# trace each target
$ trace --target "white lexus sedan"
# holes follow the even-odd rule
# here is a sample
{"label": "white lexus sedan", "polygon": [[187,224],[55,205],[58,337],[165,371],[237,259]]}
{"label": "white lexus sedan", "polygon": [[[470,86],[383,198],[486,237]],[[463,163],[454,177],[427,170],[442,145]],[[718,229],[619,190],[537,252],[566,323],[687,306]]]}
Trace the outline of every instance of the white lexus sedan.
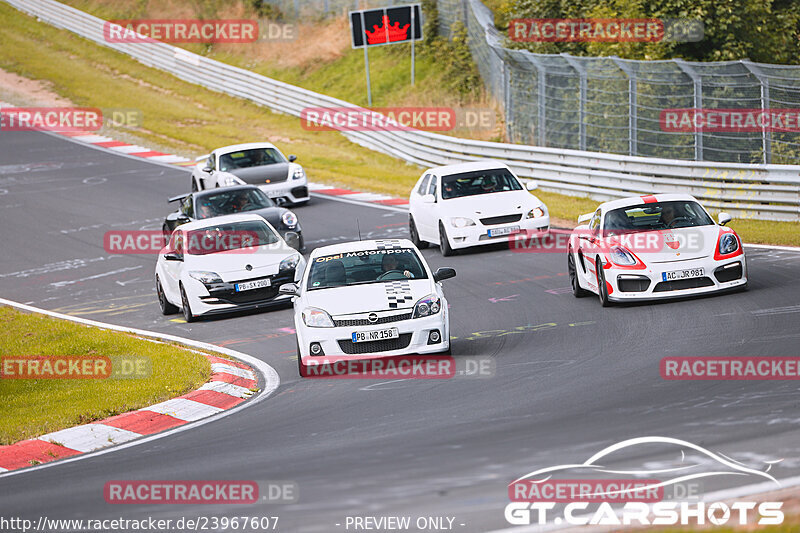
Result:
{"label": "white lexus sedan", "polygon": [[321,247],[313,250],[300,283],[283,285],[279,292],[294,296],[294,319],[296,331],[299,371],[301,376],[307,377],[307,368],[314,358],[329,356],[361,356],[378,357],[417,354],[450,353],[448,306],[440,282],[456,275],[452,268],[440,268],[433,273],[417,249],[410,241],[393,239],[360,241]]}
{"label": "white lexus sedan", "polygon": [[719,213],[719,223],[715,221],[693,196],[686,194],[658,194],[631,197],[602,203],[595,212],[579,216],[580,225],[573,230],[568,247],[568,271],[573,294],[578,298],[592,292],[598,296],[603,307],[615,302],[666,299],[735,289],[745,290],[748,282],[746,262],[741,240],[734,230],[724,226],[732,219],[726,212]]}
{"label": "white lexus sedan", "polygon": [[181,225],[174,230],[167,245],[159,254],[155,270],[155,287],[163,315],[173,314],[182,310],[186,322],[193,322],[197,317],[219,313],[273,306],[280,303],[286,304],[289,297],[278,293],[279,286],[299,280],[306,263],[301,254],[289,246],[274,229],[260,216],[253,214],[234,214],[196,221]]}
{"label": "white lexus sedan", "polygon": [[247,184],[257,186],[279,204],[299,204],[308,202],[310,198],[305,170],[295,162],[297,156],[291,155],[285,157],[273,144],[265,142],[232,145],[216,149],[208,155],[198,159],[199,162],[192,171],[191,185],[192,191]]}
{"label": "white lexus sedan", "polygon": [[424,248],[430,243],[439,244],[442,254],[448,256],[458,249],[501,242],[518,233],[524,233],[531,237],[548,234],[550,221],[547,207],[536,197],[525,190],[535,190],[536,182],[528,182],[524,188],[508,166],[501,162],[490,160],[431,168],[424,173],[411,192],[409,202],[409,228],[412,242],[419,248]]}

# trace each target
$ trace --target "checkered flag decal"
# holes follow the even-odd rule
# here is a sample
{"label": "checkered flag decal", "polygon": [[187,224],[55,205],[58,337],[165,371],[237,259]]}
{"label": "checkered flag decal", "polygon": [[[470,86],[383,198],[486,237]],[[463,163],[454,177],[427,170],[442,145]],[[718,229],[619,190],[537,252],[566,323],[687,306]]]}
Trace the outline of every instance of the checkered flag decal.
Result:
{"label": "checkered flag decal", "polygon": [[398,240],[376,240],[376,245],[378,250],[387,250],[402,249],[403,247]]}
{"label": "checkered flag decal", "polygon": [[385,288],[390,309],[396,309],[400,306],[412,301],[412,293],[409,281],[399,280],[385,283]]}

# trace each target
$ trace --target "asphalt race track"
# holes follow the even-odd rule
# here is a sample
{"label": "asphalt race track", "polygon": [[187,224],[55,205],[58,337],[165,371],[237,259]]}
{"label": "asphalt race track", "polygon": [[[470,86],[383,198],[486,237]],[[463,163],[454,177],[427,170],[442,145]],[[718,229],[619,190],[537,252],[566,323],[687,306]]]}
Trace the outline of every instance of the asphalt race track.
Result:
{"label": "asphalt race track", "polygon": [[[443,283],[450,303],[454,356],[479,355],[495,358],[496,376],[480,379],[378,381],[298,379],[289,308],[188,323],[160,314],[153,286],[154,255],[109,255],[103,249],[103,233],[113,229],[158,229],[170,208],[165,199],[188,190],[187,171],[116,155],[42,133],[24,132],[0,134],[0,296],[55,311],[210,342],[248,353],[269,363],[280,373],[281,387],[269,400],[215,422],[143,444],[73,462],[0,477],[1,514],[33,518],[170,518],[205,516],[280,516],[280,531],[343,531],[346,515],[455,516],[454,531],[476,532],[509,527],[503,516],[509,481],[540,467],[582,461],[605,446],[628,438],[651,435],[679,438],[748,462],[785,458],[772,472],[779,480],[800,474],[800,432],[797,381],[668,382],[659,377],[659,360],[665,356],[797,356],[800,339],[800,252],[748,249],[749,292],[655,304],[602,308],[596,298],[575,299],[569,292],[564,254],[516,253],[502,247],[443,258],[435,246],[423,251],[432,268],[453,266],[459,275]],[[299,484],[299,502],[291,505],[108,505],[103,498],[105,482],[126,479],[290,480]],[[296,208],[309,247],[355,239],[357,222],[364,237],[407,237],[407,215],[400,211],[315,198],[310,205]],[[719,489],[753,480],[722,479]]]}

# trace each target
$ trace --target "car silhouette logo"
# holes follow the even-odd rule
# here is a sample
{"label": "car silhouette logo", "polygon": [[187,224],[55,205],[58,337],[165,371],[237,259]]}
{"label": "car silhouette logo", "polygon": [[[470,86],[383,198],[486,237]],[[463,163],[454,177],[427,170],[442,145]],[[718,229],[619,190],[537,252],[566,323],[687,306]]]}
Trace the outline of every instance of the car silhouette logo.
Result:
{"label": "car silhouette logo", "polygon": [[[604,448],[582,463],[553,466],[533,471],[511,482],[509,486],[527,480],[531,483],[540,484],[553,480],[562,475],[570,476],[580,471],[583,478],[587,472],[597,475],[611,475],[633,480],[648,477],[658,478],[660,482],[649,487],[657,488],[709,477],[729,475],[760,477],[781,486],[780,482],[769,473],[773,465],[783,460],[762,461],[768,466],[763,470],[751,468],[720,453],[716,453],[687,441],[666,437],[651,436],[629,439]],[[679,453],[679,460],[667,467],[659,468],[645,467],[610,467],[614,457],[631,449],[635,450],[645,445],[660,445]],[[587,495],[594,497],[610,496],[622,494],[623,490],[596,492]],[[688,454],[697,455],[701,460],[690,460]],[[629,457],[636,457],[636,451]]]}
{"label": "car silhouette logo", "polygon": [[253,269],[252,265],[248,264],[245,267],[245,268],[247,271],[251,271]]}
{"label": "car silhouette logo", "polygon": [[374,323],[378,321],[378,315],[375,313],[370,313],[367,318],[370,323]]}

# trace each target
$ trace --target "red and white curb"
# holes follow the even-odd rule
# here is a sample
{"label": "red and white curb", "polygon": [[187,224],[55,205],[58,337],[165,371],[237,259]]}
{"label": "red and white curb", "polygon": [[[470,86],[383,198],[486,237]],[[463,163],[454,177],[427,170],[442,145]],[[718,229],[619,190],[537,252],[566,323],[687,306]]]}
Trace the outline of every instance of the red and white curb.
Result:
{"label": "red and white curb", "polygon": [[[137,410],[121,414],[104,420],[60,430],[31,439],[0,447],[0,474],[28,467],[38,468],[54,461],[100,451],[119,445],[134,445],[167,435],[211,420],[215,416],[223,416],[263,400],[276,390],[280,383],[277,372],[267,364],[251,356],[209,344],[173,336],[107,324],[44,310],[0,298],[0,304],[97,327],[130,333],[160,341],[171,341],[235,357],[247,363],[203,354],[211,363],[212,374],[209,381],[197,389],[181,396]],[[254,396],[260,382],[256,370],[262,375],[262,393]]]}

